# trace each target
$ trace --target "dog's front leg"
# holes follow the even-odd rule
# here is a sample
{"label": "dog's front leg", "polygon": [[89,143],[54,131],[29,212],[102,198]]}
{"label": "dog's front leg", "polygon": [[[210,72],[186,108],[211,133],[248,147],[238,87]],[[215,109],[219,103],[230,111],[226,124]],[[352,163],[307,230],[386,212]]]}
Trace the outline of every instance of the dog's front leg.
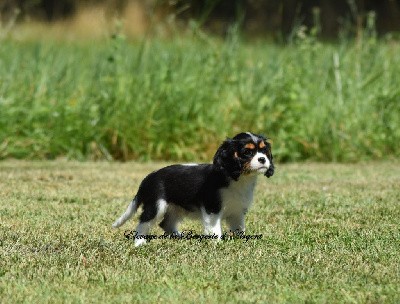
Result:
{"label": "dog's front leg", "polygon": [[245,230],[245,212],[242,213],[229,216],[226,220],[229,226],[230,230],[231,233],[235,233],[244,232]]}
{"label": "dog's front leg", "polygon": [[205,233],[206,234],[215,235],[218,237],[217,240],[221,240],[222,233],[221,224],[221,212],[219,213],[208,213],[205,208],[201,208],[202,214],[202,216]]}

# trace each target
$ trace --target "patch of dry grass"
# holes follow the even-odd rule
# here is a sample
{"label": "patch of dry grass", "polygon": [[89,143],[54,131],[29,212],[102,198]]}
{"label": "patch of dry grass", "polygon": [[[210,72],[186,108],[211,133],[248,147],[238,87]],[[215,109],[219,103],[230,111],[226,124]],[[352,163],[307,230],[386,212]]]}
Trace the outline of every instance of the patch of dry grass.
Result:
{"label": "patch of dry grass", "polygon": [[100,4],[92,6],[81,5],[74,16],[49,23],[33,19],[20,23],[14,24],[6,29],[0,28],[0,38],[2,33],[12,37],[18,40],[49,40],[72,41],[103,40],[107,39],[116,28],[116,24],[121,24],[121,29],[128,36],[132,38],[139,38],[143,37],[149,28],[149,24],[152,17],[148,15],[151,10],[146,5],[137,1],[130,1],[127,5],[122,14],[117,13],[116,8],[108,5]]}

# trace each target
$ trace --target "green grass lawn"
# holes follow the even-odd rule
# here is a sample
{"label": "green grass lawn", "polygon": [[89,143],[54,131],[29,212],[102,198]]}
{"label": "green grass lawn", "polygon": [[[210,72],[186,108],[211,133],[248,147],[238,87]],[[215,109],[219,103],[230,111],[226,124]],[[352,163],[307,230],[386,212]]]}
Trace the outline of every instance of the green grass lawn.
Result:
{"label": "green grass lawn", "polygon": [[[146,302],[169,303],[266,302],[305,303],[400,303],[400,190],[400,163],[395,161],[354,164],[317,164],[313,163],[278,165],[276,174],[272,179],[260,178],[257,187],[254,204],[247,217],[248,234],[263,234],[262,240],[231,240],[218,243],[193,240],[187,241],[155,240],[140,248],[136,248],[123,235],[125,229],[134,229],[137,217],[117,231],[110,226],[126,207],[144,175],[164,164],[49,162],[27,162],[5,161],[0,163],[0,303],[73,303]],[[200,223],[187,220],[181,227],[202,233]],[[158,227],[153,233],[161,233]]]}

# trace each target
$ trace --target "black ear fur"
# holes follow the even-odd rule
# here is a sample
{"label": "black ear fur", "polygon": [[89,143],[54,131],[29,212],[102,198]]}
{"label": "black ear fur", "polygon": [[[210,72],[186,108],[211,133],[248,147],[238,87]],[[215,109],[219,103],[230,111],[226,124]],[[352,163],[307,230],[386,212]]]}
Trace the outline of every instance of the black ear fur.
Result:
{"label": "black ear fur", "polygon": [[242,169],[242,165],[239,158],[235,155],[236,149],[235,141],[231,139],[226,139],[222,144],[217,151],[213,159],[213,163],[218,169],[223,170],[233,179],[237,181],[240,176]]}
{"label": "black ear fur", "polygon": [[[271,151],[269,159],[270,161],[270,166],[268,170],[266,171],[264,175],[269,178],[274,175],[275,167],[274,168],[273,157],[272,153]],[[262,138],[263,141],[268,143],[271,144],[271,143],[269,138],[263,135],[256,135],[261,138]]]}
{"label": "black ear fur", "polygon": [[270,166],[267,171],[266,171],[264,175],[268,178],[270,178],[272,175],[273,177],[274,171],[273,156],[271,152],[270,157]]}

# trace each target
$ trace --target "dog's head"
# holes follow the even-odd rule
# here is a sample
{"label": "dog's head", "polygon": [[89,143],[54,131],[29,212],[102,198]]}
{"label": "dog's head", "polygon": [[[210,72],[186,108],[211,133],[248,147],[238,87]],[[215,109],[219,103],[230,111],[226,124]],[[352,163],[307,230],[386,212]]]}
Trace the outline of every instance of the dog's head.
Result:
{"label": "dog's head", "polygon": [[273,157],[271,151],[271,145],[264,136],[258,135],[249,132],[237,134],[234,138],[225,140],[215,154],[213,164],[220,169],[225,170],[232,179],[238,180],[241,175],[244,175],[256,173],[261,173],[270,178],[274,173]]}

